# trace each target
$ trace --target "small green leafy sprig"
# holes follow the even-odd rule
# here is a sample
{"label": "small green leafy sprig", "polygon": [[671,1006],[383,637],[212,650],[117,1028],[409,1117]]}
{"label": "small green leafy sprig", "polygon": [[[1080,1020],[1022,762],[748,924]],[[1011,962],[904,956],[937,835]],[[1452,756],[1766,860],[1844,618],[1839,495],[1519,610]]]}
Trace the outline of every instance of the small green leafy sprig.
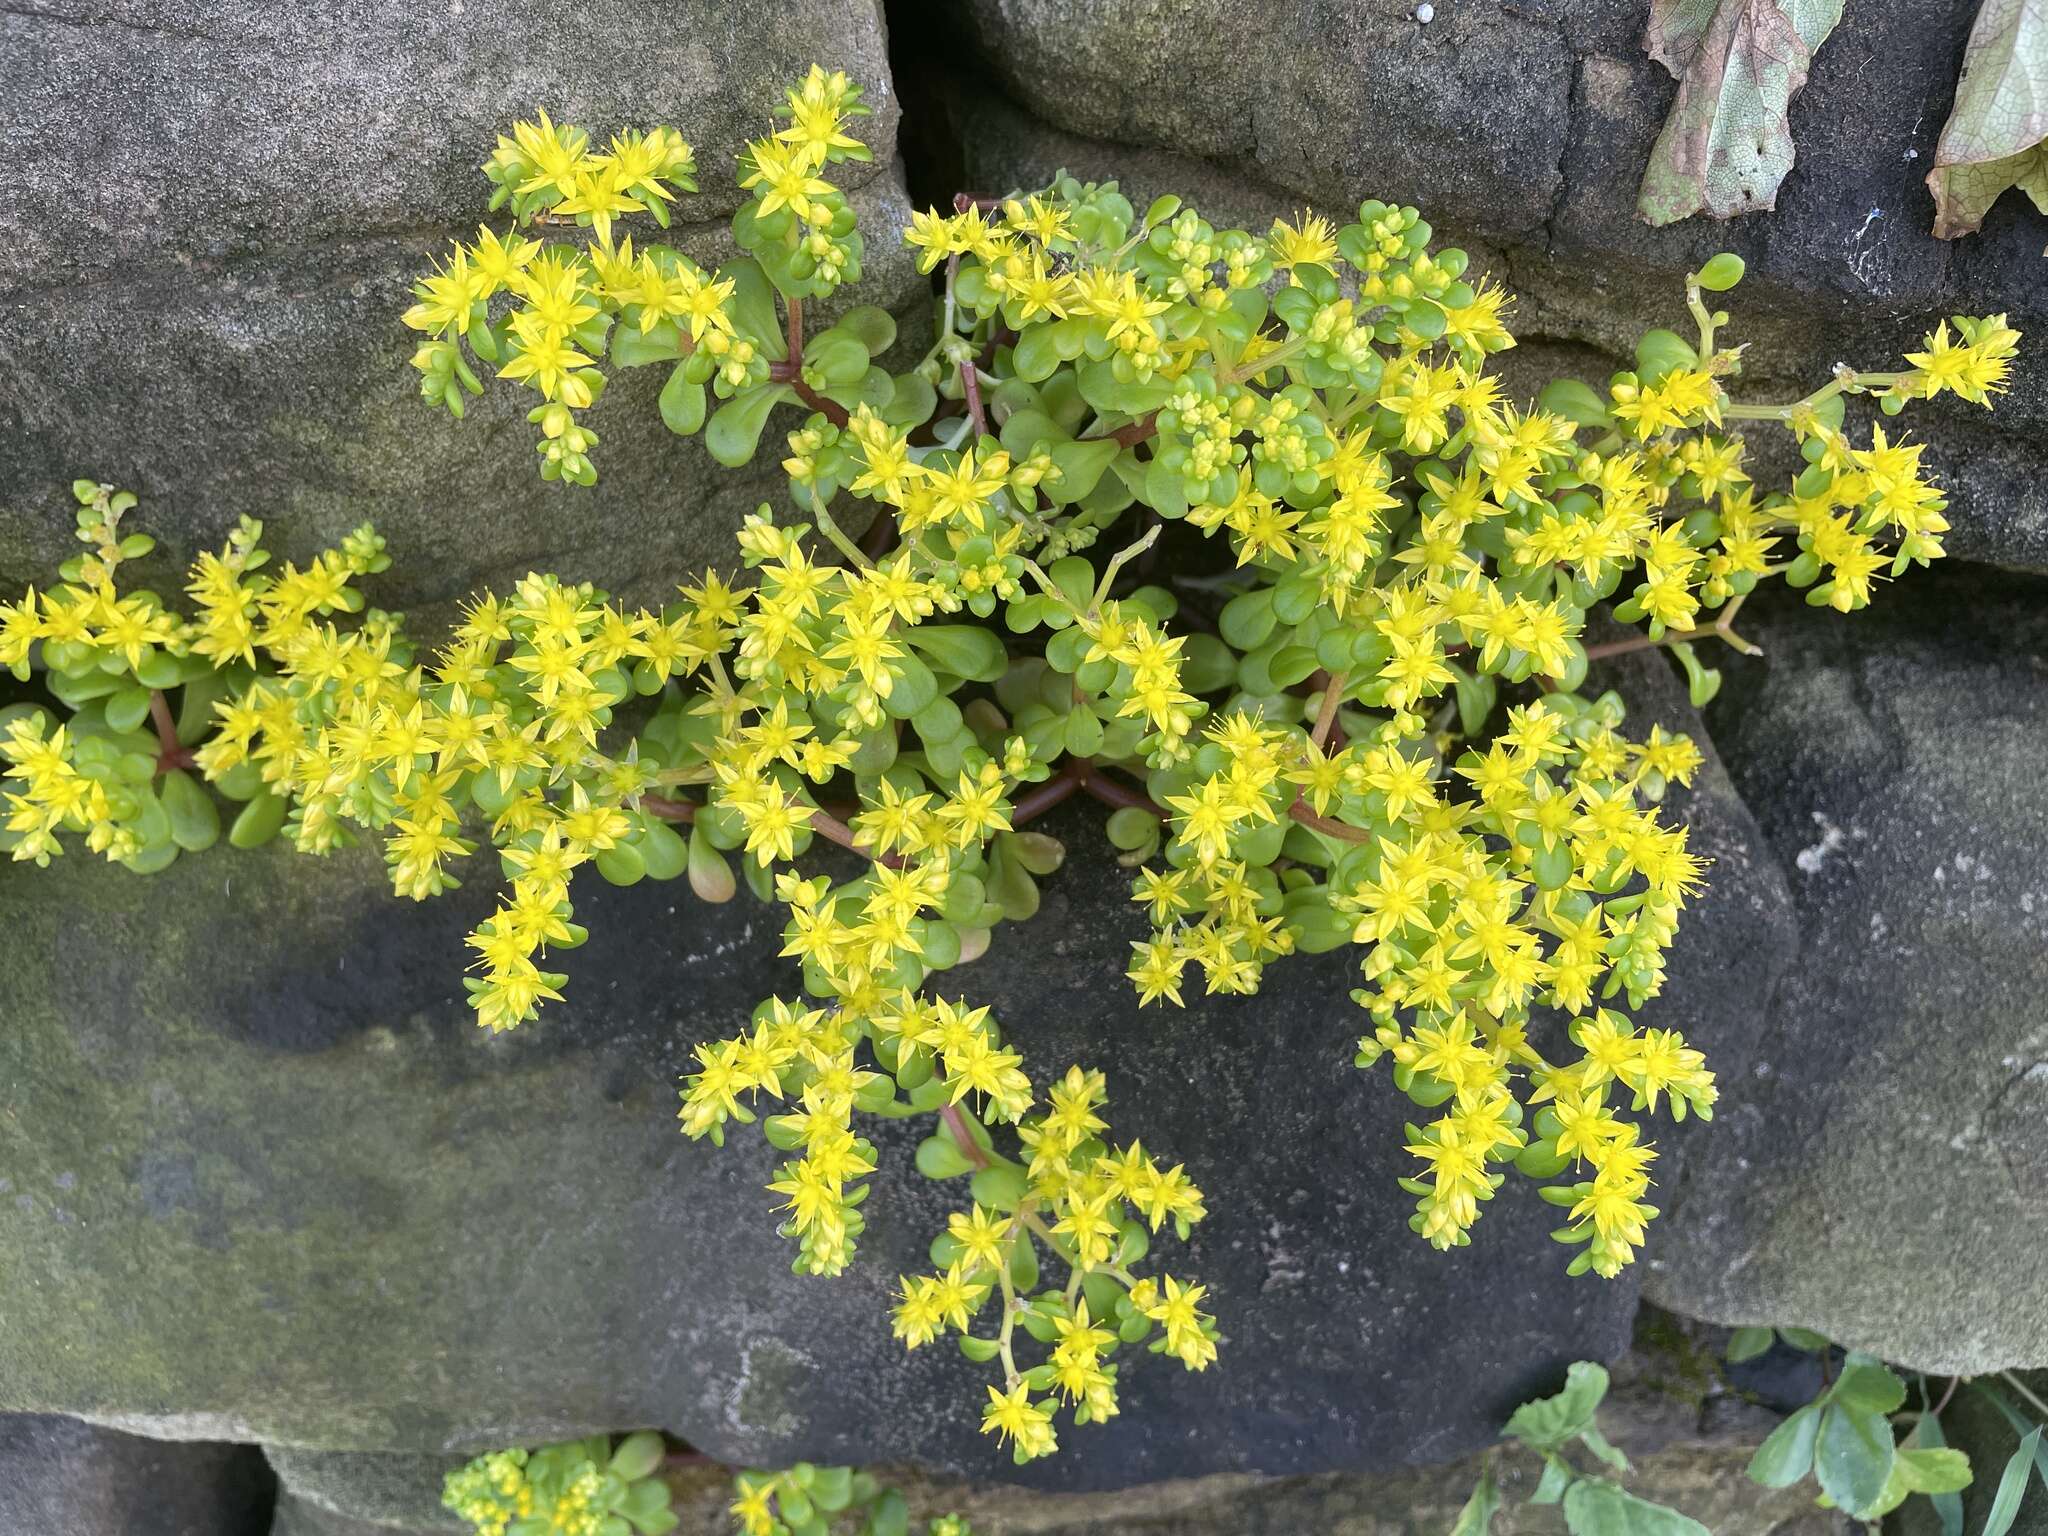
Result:
{"label": "small green leafy sprig", "polygon": [[[1840,1509],[1860,1521],[1874,1524],[1917,1493],[1928,1496],[1945,1536],[1962,1536],[1965,1518],[1960,1492],[1971,1485],[1974,1474],[1967,1454],[1948,1443],[1940,1417],[1961,1389],[1992,1404],[2020,1439],[2001,1473],[1981,1536],[2006,1536],[2020,1513],[2031,1472],[2048,1491],[2048,1407],[2009,1372],[1998,1373],[2001,1380],[1952,1378],[1938,1395],[1925,1375],[1918,1377],[1919,1408],[1908,1408],[1909,1386],[1897,1371],[1865,1353],[1846,1352],[1838,1375],[1831,1372],[1832,1347],[1823,1336],[1802,1328],[1745,1327],[1734,1331],[1726,1354],[1731,1364],[1758,1357],[1779,1340],[1796,1350],[1820,1354],[1825,1383],[1819,1395],[1785,1419],[1757,1451],[1748,1468],[1749,1477],[1768,1488],[1789,1488],[1812,1476],[1818,1484],[1820,1506]],[[2016,1405],[2006,1389],[2019,1396],[2038,1417],[2031,1418]]]}
{"label": "small green leafy sprig", "polygon": [[[1628,1492],[1616,1476],[1583,1471],[1567,1454],[1575,1442],[1613,1474],[1628,1474],[1629,1459],[1601,1433],[1596,1413],[1611,1384],[1607,1371],[1595,1362],[1576,1362],[1569,1367],[1565,1389],[1555,1396],[1525,1403],[1514,1412],[1502,1434],[1541,1456],[1545,1468],[1529,1503],[1544,1506],[1561,1504],[1569,1532],[1576,1536],[1706,1536],[1707,1529],[1691,1517]],[[1452,1536],[1486,1536],[1502,1502],[1491,1456],[1453,1528]]]}
{"label": "small green leafy sprig", "polygon": [[480,1456],[445,1478],[442,1504],[474,1527],[477,1536],[662,1536],[677,1526],[669,1488],[659,1475],[666,1452],[661,1435],[648,1431],[627,1436],[614,1448],[609,1435],[544,1446],[536,1450],[514,1449]]}
{"label": "small green leafy sprig", "polygon": [[[900,1491],[879,1481],[871,1472],[844,1467],[822,1467],[801,1461],[783,1471],[746,1470],[738,1473],[734,1484],[737,1496],[731,1507],[738,1536],[829,1536],[838,1531],[850,1536],[910,1536],[908,1505]],[[954,1514],[931,1518],[923,1536],[974,1536],[970,1523]]]}

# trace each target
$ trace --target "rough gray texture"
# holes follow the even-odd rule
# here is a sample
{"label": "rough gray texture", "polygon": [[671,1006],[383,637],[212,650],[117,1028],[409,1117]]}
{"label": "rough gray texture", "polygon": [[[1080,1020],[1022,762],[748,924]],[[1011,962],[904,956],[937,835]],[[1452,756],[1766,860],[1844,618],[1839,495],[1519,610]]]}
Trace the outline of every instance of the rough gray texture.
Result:
{"label": "rough gray texture", "polygon": [[[1061,165],[1154,192],[1172,190],[1256,224],[1310,202],[1343,221],[1365,196],[1417,204],[1447,241],[1465,245],[1517,295],[1516,334],[1594,345],[1620,367],[1648,325],[1686,327],[1682,275],[1721,248],[1744,255],[1752,275],[1733,297],[1734,341],[1752,342],[1749,388],[1767,399],[1806,393],[1836,361],[1886,368],[1942,314],[2006,311],[2023,331],[2048,334],[2048,295],[2040,259],[2048,222],[2017,197],[2001,202],[1978,237],[1935,242],[1923,177],[1947,109],[1974,0],[1853,8],[1821,51],[1791,117],[1799,156],[1771,215],[1649,229],[1633,214],[1637,185],[1676,85],[1639,47],[1644,6],[1631,0],[1439,4],[1433,24],[1417,26],[1408,7],[1254,7],[1223,0],[973,0],[926,7],[932,59],[956,59],[955,39],[979,54],[994,84],[932,89],[958,148],[947,165],[983,192],[1036,182]],[[2048,569],[2048,368],[2028,351],[1995,417],[1949,400],[1915,411],[1915,434],[1931,441],[1928,462],[1955,491],[1953,552],[2021,569]],[[903,71],[905,90],[929,89],[929,71]]]}
{"label": "rough gray texture", "polygon": [[433,13],[372,4],[137,3],[8,8],[0,20],[0,154],[13,169],[0,188],[0,358],[0,578],[40,582],[71,549],[68,484],[79,475],[114,481],[143,495],[145,527],[164,542],[151,573],[167,583],[246,513],[266,519],[282,554],[302,559],[371,517],[394,549],[391,606],[442,604],[548,564],[639,599],[659,598],[681,573],[730,558],[729,530],[781,482],[772,451],[750,472],[734,475],[664,429],[654,406],[659,369],[624,372],[594,413],[601,483],[591,491],[539,481],[525,389],[494,383],[462,423],[424,405],[408,360],[419,338],[399,323],[413,279],[453,236],[473,237],[491,190],[477,170],[500,132],[539,107],[603,136],[623,127],[670,121],[697,147],[702,193],[681,200],[674,240],[710,261],[729,255],[733,152],[765,129],[788,76],[812,57],[847,69],[868,88],[875,167],[846,167],[869,240],[867,279],[845,299],[908,311],[923,287],[896,237],[907,211],[894,153],[897,113],[876,0],[807,0],[766,10],[614,0],[570,10],[523,0],[487,0]]}
{"label": "rough gray texture", "polygon": [[[928,1517],[952,1511],[967,1517],[977,1531],[1020,1536],[1436,1536],[1449,1529],[1480,1471],[1479,1456],[1442,1465],[1365,1474],[1346,1472],[1282,1478],[1223,1473],[1104,1493],[1046,1492],[931,1478],[906,1469],[877,1468],[880,1478],[901,1488],[911,1506],[913,1531]],[[1600,1414],[1601,1428],[1631,1456],[1630,1489],[1692,1515],[1719,1536],[1830,1536],[1844,1528],[1837,1518],[1813,1507],[1809,1489],[1764,1490],[1741,1474],[1754,1447],[1774,1425],[1775,1415],[1728,1392],[1715,1375],[1712,1352],[1722,1343],[1657,1315],[1637,1330],[1637,1346],[1613,1367],[1614,1388]],[[438,1500],[443,1461],[405,1457],[276,1455],[281,1483],[276,1536],[450,1536]],[[670,1473],[679,1536],[730,1536],[731,1479],[725,1468],[688,1467]],[[1562,1521],[1522,1503],[1532,1493],[1540,1467],[1532,1456],[1512,1450],[1495,1458],[1503,1493],[1511,1505],[1494,1526],[1501,1536],[1556,1532]]]}
{"label": "rough gray texture", "polygon": [[[494,1041],[477,1035],[459,1000],[460,934],[490,899],[486,881],[416,909],[391,902],[364,857],[319,865],[270,851],[185,861],[147,880],[80,859],[0,871],[0,922],[17,948],[0,1076],[24,1087],[0,1137],[14,1183],[0,1209],[0,1286],[13,1298],[0,1367],[6,1407],[60,1409],[163,1434],[244,1437],[332,1449],[440,1450],[657,1424],[728,1460],[913,1460],[925,1466],[1007,1476],[965,1412],[980,1373],[943,1349],[905,1356],[886,1333],[887,1292],[897,1271],[917,1265],[951,1195],[908,1173],[909,1126],[888,1127],[864,1260],[836,1283],[792,1278],[768,1208],[766,1147],[745,1135],[722,1154],[675,1134],[671,1085],[695,1039],[732,1030],[779,973],[768,915],[747,901],[704,909],[679,888],[593,889],[579,907],[594,936],[573,958],[570,1002],[534,1027]],[[958,979],[967,996],[993,1004],[1041,1072],[1081,1057],[1108,1068],[1117,1129],[1188,1163],[1216,1213],[1172,1265],[1213,1285],[1230,1367],[1193,1377],[1146,1358],[1128,1367],[1124,1416],[1082,1432],[1048,1475],[1070,1488],[1217,1471],[1307,1471],[1443,1458],[1468,1450],[1571,1358],[1612,1356],[1624,1342],[1633,1284],[1567,1280],[1548,1209],[1517,1179],[1490,1210],[1471,1249],[1436,1255],[1406,1231],[1399,1129],[1408,1108],[1385,1077],[1352,1070],[1348,959],[1340,954],[1275,966],[1260,997],[1140,1014],[1118,974],[1142,922],[1113,863],[1088,856],[1049,881],[1044,911]],[[1735,1057],[1761,995],[1691,984],[1768,941],[1768,919],[1728,881],[1681,941],[1673,1016]],[[1076,812],[1054,829],[1092,844],[1100,832]],[[1703,824],[1741,807],[1706,796],[1695,810]]]}
{"label": "rough gray texture", "polygon": [[465,1462],[463,1455],[414,1455],[368,1452],[326,1452],[272,1444],[264,1451],[279,1481],[277,1515],[270,1536],[375,1536],[379,1533],[400,1533],[404,1536],[472,1536],[472,1528],[441,1506],[441,1497],[445,1476]]}
{"label": "rough gray texture", "polygon": [[1741,627],[1767,650],[1764,662],[1730,664],[1727,694],[1710,715],[1721,748],[1790,884],[1802,935],[1799,956],[1771,997],[1753,1071],[1724,1078],[1724,1106],[1710,1130],[1691,1136],[1682,1184],[1668,1195],[1670,1227],[1645,1283],[1660,1304],[1718,1321],[1797,1324],[1922,1370],[1971,1373],[2048,1362],[2040,1262],[2048,1243],[2048,879],[2048,627],[2035,583],[1937,567],[1882,593],[1877,608],[1848,619],[1781,600],[1751,604]]}
{"label": "rough gray texture", "polygon": [[174,1444],[115,1432],[56,1415],[0,1415],[0,1531],[19,1536],[261,1536],[269,1529],[274,1481],[256,1447],[194,1442]]}

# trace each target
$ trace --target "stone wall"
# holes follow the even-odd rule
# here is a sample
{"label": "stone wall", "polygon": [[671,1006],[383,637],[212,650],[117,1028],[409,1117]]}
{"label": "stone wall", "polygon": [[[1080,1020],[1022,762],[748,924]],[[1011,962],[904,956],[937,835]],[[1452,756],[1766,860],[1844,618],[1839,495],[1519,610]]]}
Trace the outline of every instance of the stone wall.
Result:
{"label": "stone wall", "polygon": [[[371,856],[315,866],[279,852],[186,860],[146,881],[76,858],[46,872],[0,867],[0,1296],[0,1529],[256,1532],[271,1520],[258,1441],[283,1479],[275,1530],[295,1536],[426,1530],[447,1459],[485,1446],[653,1424],[724,1460],[898,1462],[999,1531],[1442,1531],[1501,1418],[1577,1358],[1622,1355],[1639,1285],[1566,1281],[1540,1204],[1511,1184],[1467,1251],[1438,1256],[1406,1232],[1396,1093],[1347,1065],[1356,1018],[1343,956],[1276,966],[1259,998],[1140,1013],[1118,977],[1135,924],[1116,869],[1082,858],[1050,880],[1030,946],[1002,945],[973,970],[975,997],[1027,1026],[1033,1059],[1105,1064],[1123,1129],[1203,1170],[1213,1209],[1189,1260],[1215,1286],[1230,1353],[1204,1377],[1132,1369],[1123,1416],[1029,1476],[1060,1494],[1022,1492],[961,1411],[980,1373],[939,1349],[904,1355],[883,1322],[889,1280],[919,1260],[938,1208],[919,1180],[879,1179],[864,1264],[839,1282],[798,1280],[772,1227],[758,1143],[716,1153],[675,1134],[672,1088],[695,1040],[730,1031],[762,991],[781,941],[760,906],[699,907],[679,888],[595,889],[570,1000],[537,1033],[479,1039],[455,978],[482,887],[400,911]],[[247,512],[299,557],[374,517],[401,557],[380,598],[429,611],[542,564],[645,600],[726,550],[730,528],[780,477],[722,472],[658,424],[644,377],[623,375],[592,422],[604,437],[595,492],[541,484],[509,393],[453,424],[417,401],[398,315],[411,274],[484,214],[480,162],[500,127],[537,104],[598,129],[672,120],[698,145],[704,191],[682,207],[680,241],[716,253],[733,149],[763,125],[792,59],[845,66],[868,87],[877,162],[853,198],[874,233],[908,208],[898,131],[921,197],[1034,185],[1062,165],[1256,226],[1305,202],[1342,215],[1368,194],[1412,200],[1520,295],[1521,361],[1604,376],[1643,325],[1680,319],[1682,272],[1723,247],[1751,262],[1736,310],[1759,392],[1801,391],[1838,358],[1878,366],[1948,310],[1999,310],[2048,337],[2043,219],[2010,199],[1970,241],[1933,243],[1920,179],[1947,107],[1969,2],[1851,7],[1792,114],[1800,158],[1771,217],[1645,230],[1629,209],[1672,84],[1639,50],[1640,0],[1446,0],[1423,28],[1398,4],[1254,6],[1219,0],[895,0],[808,0],[772,7],[471,0],[457,8],[30,1],[0,13],[0,359],[0,583],[39,580],[72,546],[64,486],[87,473],[142,492],[163,579]],[[1728,685],[1701,722],[1660,658],[1609,667],[1642,720],[1693,731],[1714,750],[1683,811],[1715,868],[1647,1022],[1683,1026],[1721,1071],[1724,1112],[1671,1138],[1642,1294],[1697,1319],[1800,1325],[1934,1373],[2048,1366],[2048,785],[2048,386],[2033,346],[1997,416],[1937,409],[1920,426],[1954,495],[1956,569],[1914,574],[1849,621],[1778,597],[1746,609],[1762,660],[1718,659]],[[1806,1512],[1734,1476],[1768,1419],[1696,1389],[1682,1423],[1654,1410],[1670,1365],[1638,1369],[1622,1414],[1648,1483],[1724,1532],[1786,1530]],[[860,297],[922,322],[924,283],[879,234]],[[684,1529],[719,1528],[708,1482]],[[1083,846],[1097,834],[1078,812],[1052,827]]]}

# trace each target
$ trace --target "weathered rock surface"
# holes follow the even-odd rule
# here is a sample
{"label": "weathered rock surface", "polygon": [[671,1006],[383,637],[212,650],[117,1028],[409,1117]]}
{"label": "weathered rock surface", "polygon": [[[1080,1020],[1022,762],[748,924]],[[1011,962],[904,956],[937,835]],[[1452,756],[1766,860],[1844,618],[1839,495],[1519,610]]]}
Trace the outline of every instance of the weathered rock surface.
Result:
{"label": "weathered rock surface", "polygon": [[265,1450],[279,1483],[276,1517],[269,1536],[450,1536],[474,1536],[471,1527],[441,1506],[444,1477],[467,1460],[459,1454],[419,1455],[367,1452],[325,1452],[273,1445]]}
{"label": "weathered rock surface", "polygon": [[[1365,196],[1417,204],[1449,243],[1463,244],[1518,296],[1517,335],[1593,345],[1617,367],[1649,325],[1686,326],[1681,276],[1721,248],[1743,254],[1752,274],[1735,296],[1733,340],[1752,343],[1747,387],[1766,398],[1792,398],[1824,380],[1835,361],[1885,368],[1943,314],[2006,311],[2022,330],[2048,335],[2048,285],[2039,280],[2048,220],[2014,197],[1999,205],[1978,237],[1936,242],[1923,178],[1948,108],[1975,0],[1852,10],[1823,48],[1790,117],[1799,157],[1770,215],[1647,228],[1634,215],[1637,186],[1676,84],[1639,46],[1645,7],[1633,0],[1438,5],[1431,25],[1417,25],[1410,7],[1254,7],[1221,0],[1165,5],[1149,0],[973,0],[923,8],[928,25],[898,30],[945,65],[901,74],[919,112],[945,112],[947,131],[921,130],[937,175],[962,174],[978,192],[1039,183],[1059,166],[1154,193],[1191,191],[1197,204],[1260,223],[1309,203],[1344,220]],[[1953,551],[1971,559],[2048,571],[2048,373],[2035,350],[2017,368],[2013,391],[1992,418],[1948,400],[1918,411],[1916,433],[1931,442],[1927,460],[1955,491]],[[957,83],[962,45],[982,58],[988,81]]]}
{"label": "weathered rock surface", "polygon": [[32,1536],[261,1536],[269,1529],[275,1480],[257,1447],[196,1442],[172,1443],[125,1434],[53,1415],[0,1415],[0,1530]]}
{"label": "weathered rock surface", "polygon": [[515,119],[543,107],[602,136],[624,127],[670,121],[697,147],[702,192],[680,200],[673,238],[708,261],[729,257],[733,153],[766,126],[789,76],[812,58],[845,68],[868,88],[874,167],[847,167],[869,240],[867,278],[848,299],[909,311],[924,288],[896,237],[907,211],[894,152],[897,113],[876,0],[811,0],[750,12],[700,0],[682,7],[618,0],[568,10],[521,0],[486,0],[429,17],[406,7],[159,3],[10,7],[0,22],[0,150],[14,170],[0,189],[0,356],[0,578],[40,582],[73,548],[66,486],[81,475],[118,482],[145,497],[144,525],[164,542],[154,570],[166,583],[246,513],[266,519],[282,554],[302,559],[370,517],[391,541],[393,606],[440,605],[545,564],[641,599],[665,593],[677,573],[730,558],[730,529],[781,482],[773,454],[736,475],[665,430],[654,407],[658,369],[624,371],[590,422],[601,438],[595,489],[541,483],[522,389],[496,383],[460,423],[423,404],[408,360],[418,338],[399,323],[413,279],[453,236],[473,237],[490,190],[476,168]]}
{"label": "weathered rock surface", "polygon": [[1682,1183],[1666,1192],[1670,1230],[1651,1258],[1647,1289],[1663,1306],[1720,1321],[1795,1324],[1926,1371],[1974,1373],[2048,1362],[2040,1257],[2048,1248],[2048,795],[2040,767],[2048,745],[2048,631],[2037,583],[1936,567],[1882,592],[1876,608],[1847,619],[1776,597],[1746,609],[1741,628],[1767,650],[1762,662],[1723,661],[1728,691],[1709,713],[1717,743],[1789,881],[1800,929],[1800,953],[1769,999],[1752,1071],[1725,1076],[1723,1107],[1711,1126],[1689,1135]]}
{"label": "weathered rock surface", "polygon": [[[1103,1493],[1046,1492],[928,1477],[913,1470],[880,1468],[877,1475],[903,1489],[916,1531],[928,1516],[958,1512],[980,1530],[1019,1536],[1397,1536],[1448,1531],[1479,1473],[1482,1456],[1436,1466],[1278,1478],[1223,1473]],[[1613,1366],[1614,1387],[1600,1413],[1601,1428],[1631,1456],[1630,1489],[1689,1514],[1720,1536],[1826,1536],[1843,1528],[1837,1518],[1814,1508],[1807,1489],[1765,1490],[1742,1476],[1748,1457],[1778,1418],[1727,1390],[1713,1365],[1721,1341],[1651,1312],[1636,1330],[1637,1346]],[[441,1482],[450,1458],[271,1452],[281,1480],[275,1536],[451,1536],[460,1530],[438,1506]],[[680,1536],[729,1536],[731,1481],[727,1469],[698,1465],[670,1473]],[[1505,1450],[1494,1461],[1508,1507],[1495,1527],[1505,1535],[1559,1530],[1556,1514],[1524,1506],[1540,1468],[1532,1456]]]}
{"label": "weathered rock surface", "polygon": [[[462,933],[490,899],[484,882],[414,910],[383,895],[368,857],[320,865],[272,851],[188,859],[148,880],[71,857],[47,871],[0,870],[0,919],[16,952],[0,1064],[15,1110],[0,1127],[11,1184],[0,1207],[0,1286],[13,1299],[0,1364],[0,1407],[63,1410],[162,1434],[246,1438],[330,1449],[436,1451],[653,1424],[729,1461],[909,1461],[932,1469],[1008,1475],[973,1426],[979,1371],[939,1348],[906,1355],[889,1339],[885,1309],[895,1274],[917,1266],[952,1194],[909,1172],[910,1126],[888,1126],[863,1262],[838,1282],[792,1278],[769,1208],[767,1147],[749,1136],[720,1153],[676,1134],[671,1087],[696,1039],[732,1031],[780,973],[769,913],[747,901],[705,909],[679,888],[592,889],[568,1003],[537,1027],[491,1041],[467,1021],[458,982]],[[1549,1210],[1516,1180],[1490,1210],[1471,1249],[1437,1255],[1406,1230],[1399,1129],[1407,1101],[1348,1063],[1357,1024],[1341,954],[1275,967],[1260,997],[1141,1015],[1120,973],[1141,921],[1113,864],[1089,855],[1048,882],[1044,911],[957,979],[966,996],[993,1004],[1041,1072],[1084,1058],[1108,1069],[1117,1131],[1187,1162],[1215,1212],[1173,1267],[1210,1283],[1227,1337],[1225,1367],[1198,1376],[1132,1363],[1122,1417],[1071,1440],[1050,1476],[1069,1489],[1220,1471],[1300,1472],[1438,1459],[1468,1451],[1570,1359],[1612,1357],[1625,1342],[1633,1284],[1567,1281]],[[1758,1001],[1737,987],[1688,991],[1686,1023],[1709,1041],[1738,1035]],[[1681,940],[1681,955],[1713,956],[1713,921]],[[1078,814],[1056,828],[1092,845],[1098,831]]]}

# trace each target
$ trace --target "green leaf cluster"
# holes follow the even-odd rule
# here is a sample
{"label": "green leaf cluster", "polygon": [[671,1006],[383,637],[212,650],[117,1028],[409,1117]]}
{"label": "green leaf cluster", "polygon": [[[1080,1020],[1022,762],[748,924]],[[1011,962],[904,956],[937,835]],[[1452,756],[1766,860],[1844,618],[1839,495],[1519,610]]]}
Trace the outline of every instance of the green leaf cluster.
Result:
{"label": "green leaf cluster", "polygon": [[[1631,1470],[1627,1458],[1598,1430],[1597,1411],[1610,1386],[1608,1372],[1596,1362],[1578,1362],[1570,1365],[1565,1388],[1555,1396],[1526,1403],[1516,1410],[1504,1430],[1505,1437],[1542,1457],[1544,1471],[1528,1502],[1540,1506],[1561,1506],[1570,1536],[1708,1536],[1705,1526],[1680,1512],[1629,1493],[1617,1478]],[[1502,1502],[1491,1459],[1453,1528],[1453,1536],[1486,1536]],[[1583,1471],[1567,1454],[1576,1444],[1616,1476]]]}
{"label": "green leaf cluster", "polygon": [[660,1475],[666,1451],[660,1434],[646,1431],[627,1436],[614,1447],[610,1436],[596,1436],[530,1450],[516,1449],[479,1456],[445,1478],[442,1506],[471,1524],[478,1536],[557,1536],[574,1531],[579,1536],[661,1536],[677,1527],[671,1491]]}

